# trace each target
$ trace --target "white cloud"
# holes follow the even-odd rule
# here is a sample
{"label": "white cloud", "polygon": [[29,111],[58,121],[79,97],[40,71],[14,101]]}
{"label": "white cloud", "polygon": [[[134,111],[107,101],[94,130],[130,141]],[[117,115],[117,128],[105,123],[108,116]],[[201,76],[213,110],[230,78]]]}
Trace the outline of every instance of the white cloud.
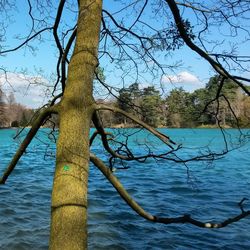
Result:
{"label": "white cloud", "polygon": [[40,76],[35,76],[27,75],[20,73],[8,73],[6,74],[0,74],[0,86],[1,88],[5,93],[7,95],[11,92],[13,92],[15,96],[17,102],[22,104],[28,107],[34,107],[32,108],[38,107],[42,105],[46,102],[47,98],[46,97],[46,93],[48,89],[48,81],[42,77]]}
{"label": "white cloud", "polygon": [[181,72],[176,75],[164,75],[162,78],[162,83],[166,83],[181,84],[196,84],[200,85],[201,83],[201,81],[194,75],[186,71],[182,71],[184,72]]}

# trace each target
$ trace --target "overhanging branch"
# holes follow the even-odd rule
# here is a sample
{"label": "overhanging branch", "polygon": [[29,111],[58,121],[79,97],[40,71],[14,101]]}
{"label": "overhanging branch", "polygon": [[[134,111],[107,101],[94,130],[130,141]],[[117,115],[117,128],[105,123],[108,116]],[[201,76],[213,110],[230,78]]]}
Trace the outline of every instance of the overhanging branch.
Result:
{"label": "overhanging branch", "polygon": [[48,116],[53,113],[57,113],[56,105],[52,107],[46,108],[46,109],[42,111],[34,121],[32,126],[25,138],[19,147],[16,152],[0,180],[0,184],[5,184],[5,183],[9,176],[11,174],[19,160],[32,140],[43,123]]}
{"label": "overhanging branch", "polygon": [[96,136],[98,134],[102,135],[101,136],[102,142],[104,147],[113,157],[118,158],[125,160],[130,160],[130,158],[126,156],[119,154],[110,148],[108,141],[107,134],[104,129],[101,123],[99,115],[96,110],[93,114],[93,116],[92,120],[97,130],[97,134],[95,134],[95,132],[93,135],[90,140],[91,145],[93,141]]}
{"label": "overhanging branch", "polygon": [[138,214],[149,221],[166,224],[181,223],[188,223],[194,225],[198,227],[207,228],[221,228],[238,221],[250,215],[250,210],[244,211],[242,204],[246,198],[242,199],[238,204],[241,210],[240,214],[234,217],[226,219],[222,222],[217,223],[209,222],[204,222],[194,219],[188,214],[178,217],[173,217],[163,218],[152,215],[144,210],[128,193],[117,178],[113,174],[112,172],[98,157],[91,153],[90,156],[90,160],[104,175],[113,186],[119,194],[130,207]]}
{"label": "overhanging branch", "polygon": [[130,119],[134,122],[147,130],[158,138],[172,149],[174,149],[174,148],[171,144],[175,145],[177,144],[173,141],[166,135],[158,131],[152,127],[142,121],[135,116],[126,112],[126,111],[119,109],[119,108],[102,104],[97,104],[96,106],[96,110],[108,110],[112,112],[119,113],[126,117]]}

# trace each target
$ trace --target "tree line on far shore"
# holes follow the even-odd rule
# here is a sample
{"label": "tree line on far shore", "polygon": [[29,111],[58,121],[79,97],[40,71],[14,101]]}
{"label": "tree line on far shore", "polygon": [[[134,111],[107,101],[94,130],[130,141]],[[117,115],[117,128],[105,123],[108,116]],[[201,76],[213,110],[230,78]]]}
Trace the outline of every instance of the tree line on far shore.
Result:
{"label": "tree line on far shore", "polygon": [[8,95],[6,95],[0,88],[0,128],[13,127],[21,127],[26,126],[33,116],[36,110],[28,108],[16,102],[14,94],[12,92]]}
{"label": "tree line on far shore", "polygon": [[[154,127],[171,127],[175,128],[196,127],[214,127],[218,126],[227,127],[250,127],[250,100],[234,82],[230,80],[226,80],[221,87],[219,76],[213,76],[208,82],[204,88],[197,89],[192,93],[187,92],[182,88],[176,88],[170,91],[168,95],[164,96],[153,86],[151,86],[140,89],[138,83],[132,83],[129,87],[120,89],[117,98],[109,101],[100,99],[97,102],[109,104],[116,106],[129,113],[137,115],[143,121]],[[16,103],[13,92],[6,96],[0,88],[0,127],[22,127],[27,125],[37,110],[27,108],[20,104]],[[107,111],[102,111],[102,121],[105,127],[133,127],[134,125],[132,121],[125,117],[115,113]],[[55,116],[51,118],[52,124],[58,126],[58,121]],[[217,97],[218,88],[223,88],[218,99]],[[51,126],[51,122],[44,125]]]}
{"label": "tree line on far shore", "polygon": [[[204,88],[197,89],[192,93],[187,92],[182,88],[176,88],[170,91],[167,96],[163,96],[154,86],[151,86],[140,89],[138,83],[131,84],[128,88],[124,88],[120,89],[117,100],[111,103],[132,114],[136,114],[143,121],[154,127],[171,127],[175,128],[196,127],[250,127],[250,100],[248,96],[244,94],[242,90],[232,80],[226,80],[222,83],[218,75],[210,78]],[[105,111],[105,115],[103,115],[103,122],[106,127],[120,126],[129,127],[134,125],[132,121],[119,115]],[[221,88],[220,93],[218,92]]]}

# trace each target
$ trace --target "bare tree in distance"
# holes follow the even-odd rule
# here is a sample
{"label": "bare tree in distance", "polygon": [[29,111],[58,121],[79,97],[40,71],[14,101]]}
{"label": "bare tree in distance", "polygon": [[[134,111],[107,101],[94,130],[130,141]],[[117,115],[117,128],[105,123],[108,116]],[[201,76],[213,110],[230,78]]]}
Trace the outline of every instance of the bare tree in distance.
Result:
{"label": "bare tree in distance", "polygon": [[[121,86],[125,86],[129,81],[140,82],[148,78],[154,82],[160,81],[164,75],[174,72],[179,63],[167,61],[168,56],[173,57],[175,52],[185,46],[191,49],[194,55],[208,63],[219,78],[216,94],[211,99],[216,103],[218,112],[213,115],[218,118],[221,97],[227,100],[221,92],[227,79],[231,79],[248,97],[250,92],[245,83],[250,81],[245,75],[248,71],[250,56],[238,54],[237,47],[242,37],[242,46],[249,44],[249,32],[248,27],[250,7],[248,1],[176,1],[170,0],[160,1],[127,1],[113,2],[119,7],[109,10],[109,2],[98,0],[59,1],[59,5],[55,6],[49,1],[26,1],[27,13],[30,23],[30,30],[16,47],[9,48],[4,33],[0,34],[1,39],[0,56],[26,48],[34,54],[35,50],[34,41],[42,42],[50,34],[57,49],[56,77],[53,87],[51,100],[36,115],[32,122],[31,128],[7,167],[0,181],[4,184],[39,129],[52,114],[57,114],[59,118],[59,135],[57,141],[56,164],[52,194],[51,215],[50,249],[87,249],[87,198],[89,165],[90,161],[100,170],[130,207],[147,220],[164,224],[179,223],[186,223],[205,228],[220,228],[247,217],[250,213],[243,208],[244,197],[239,203],[240,213],[233,217],[217,223],[197,220],[190,215],[162,218],[149,214],[132,198],[113,174],[114,163],[120,162],[122,168],[124,162],[128,161],[143,162],[150,158],[185,164],[192,161],[211,161],[225,155],[230,150],[224,129],[220,127],[224,137],[225,150],[219,152],[207,151],[193,157],[181,158],[178,153],[183,148],[172,138],[140,120],[138,116],[129,113],[116,107],[96,102],[93,90],[93,83],[97,92],[101,87],[109,95],[116,97],[119,89],[101,77],[98,68],[103,67],[108,75],[113,71]],[[102,123],[102,111],[117,113],[132,121],[140,129],[145,129],[165,145],[164,152],[153,152],[150,146],[144,155],[136,155],[130,147],[128,140],[118,140],[106,131]],[[101,139],[103,148],[109,156],[109,167],[91,149],[91,145],[98,135]],[[2,1],[3,7],[8,15],[8,8],[16,2]],[[217,40],[209,37],[210,33],[222,31]],[[90,125],[92,121],[96,130],[90,137]],[[7,30],[2,19],[0,24]],[[231,109],[233,115],[235,110]]]}
{"label": "bare tree in distance", "polygon": [[4,97],[5,97],[3,92],[0,87],[0,127],[4,126],[7,120],[6,114],[5,103]]}

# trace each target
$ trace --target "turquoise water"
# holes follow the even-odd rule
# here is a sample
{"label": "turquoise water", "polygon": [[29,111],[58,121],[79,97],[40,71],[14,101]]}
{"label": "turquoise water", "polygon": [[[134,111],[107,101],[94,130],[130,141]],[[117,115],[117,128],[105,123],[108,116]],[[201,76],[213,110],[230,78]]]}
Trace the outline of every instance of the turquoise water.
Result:
{"label": "turquoise water", "polygon": [[[163,216],[178,216],[188,213],[197,219],[218,221],[235,215],[240,212],[237,203],[244,197],[250,198],[250,162],[249,158],[250,148],[248,143],[228,154],[223,158],[211,164],[204,162],[188,162],[189,173],[185,166],[171,162],[148,160],[142,165],[135,162],[129,162],[130,170],[118,170],[114,173],[121,181],[130,193],[143,207],[154,215]],[[195,227],[191,225],[168,225],[156,224],[146,221],[135,214],[118,195],[102,174],[91,165],[90,169],[89,190],[89,217],[88,221],[89,243],[89,249],[204,249],[250,249],[250,217],[221,229],[204,229]],[[39,138],[30,146],[6,184],[0,186],[0,249],[48,249],[50,206],[50,199],[54,165],[55,144],[48,145],[41,142],[48,142],[46,135],[47,129],[42,129],[39,133]],[[186,147],[178,156],[185,158],[192,157],[200,149],[204,154],[208,149],[204,146],[209,145],[211,150],[222,150],[224,146],[220,132],[214,129],[167,129],[161,131],[168,133],[172,139]],[[18,145],[18,141],[13,142],[12,136],[17,132],[13,130],[0,130],[0,172],[4,169]],[[164,147],[159,141],[155,141],[147,134],[141,132],[133,135],[130,142],[132,146],[131,150],[139,154],[148,149],[143,146],[145,141],[150,142],[155,151],[163,151]],[[226,130],[229,140],[228,147],[231,147],[239,142],[234,137],[238,134],[237,130]],[[98,141],[93,146],[93,150],[96,154],[105,159],[105,155]],[[250,209],[250,200],[245,205],[245,209]],[[135,133],[131,129],[125,133]],[[118,137],[118,130],[113,131]],[[244,130],[245,134],[250,130]],[[139,143],[141,147],[135,146]]]}

